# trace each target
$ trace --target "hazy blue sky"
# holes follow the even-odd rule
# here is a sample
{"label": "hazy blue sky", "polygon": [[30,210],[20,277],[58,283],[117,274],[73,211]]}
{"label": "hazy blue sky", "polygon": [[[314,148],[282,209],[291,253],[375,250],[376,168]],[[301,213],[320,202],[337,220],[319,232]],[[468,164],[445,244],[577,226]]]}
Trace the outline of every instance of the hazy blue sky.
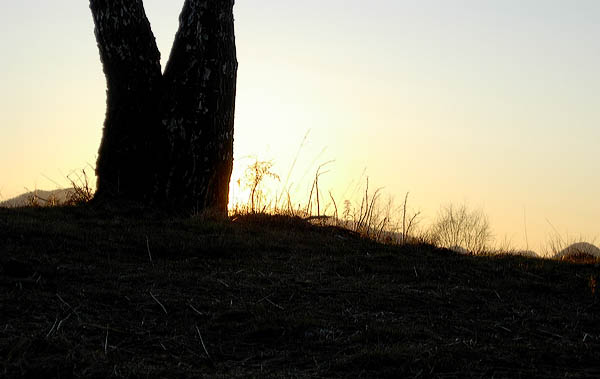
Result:
{"label": "hazy blue sky", "polygon": [[[506,237],[524,248],[524,210],[531,248],[539,250],[554,226],[560,233],[595,238],[600,232],[600,161],[597,156],[600,139],[600,2],[596,0],[435,0],[319,0],[238,0],[235,9],[239,67],[234,182],[254,155],[262,159],[274,159],[276,171],[284,177],[305,134],[311,130],[293,180],[299,183],[304,174],[312,176],[317,164],[336,159],[321,183],[343,202],[352,181],[359,181],[365,167],[373,186],[382,186],[399,199],[410,190],[414,207],[423,210],[426,222],[434,218],[441,204],[465,202],[486,212],[499,239]],[[29,189],[55,188],[70,171],[95,163],[105,110],[105,83],[93,34],[93,26],[87,0],[33,1],[0,3],[0,193],[4,199]],[[145,0],[146,9],[164,59],[168,56],[183,1]],[[299,185],[297,198],[308,196],[308,191]]]}

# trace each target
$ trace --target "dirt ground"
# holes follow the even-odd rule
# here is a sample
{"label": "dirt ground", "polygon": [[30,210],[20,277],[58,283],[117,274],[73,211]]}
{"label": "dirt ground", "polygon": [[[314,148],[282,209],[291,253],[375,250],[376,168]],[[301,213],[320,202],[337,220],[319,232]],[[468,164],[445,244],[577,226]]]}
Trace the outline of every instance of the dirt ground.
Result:
{"label": "dirt ground", "polygon": [[84,208],[0,209],[0,378],[181,378],[185,377],[228,378],[600,378],[600,300],[597,283],[600,273],[599,265],[516,257],[482,257],[464,256],[429,246],[392,246],[376,244],[339,228],[313,226],[299,219],[269,216],[249,216],[219,221],[199,218],[175,219],[133,211],[116,214]]}

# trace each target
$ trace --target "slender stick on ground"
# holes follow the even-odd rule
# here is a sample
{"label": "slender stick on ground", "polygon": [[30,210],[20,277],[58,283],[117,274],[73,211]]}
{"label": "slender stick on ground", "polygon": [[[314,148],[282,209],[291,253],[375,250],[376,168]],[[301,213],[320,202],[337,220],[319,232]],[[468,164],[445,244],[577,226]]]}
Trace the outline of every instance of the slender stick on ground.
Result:
{"label": "slender stick on ground", "polygon": [[151,253],[149,243],[149,239],[147,235],[146,238],[146,245],[149,258],[150,263],[152,263],[153,265],[153,261]]}
{"label": "slender stick on ground", "polygon": [[206,315],[201,312],[190,303],[187,305],[189,305],[191,309],[199,315],[202,316]]}
{"label": "slender stick on ground", "polygon": [[104,348],[105,355],[107,354],[108,340],[108,324],[107,326],[105,339]]}
{"label": "slender stick on ground", "polygon": [[56,326],[58,322],[58,318],[56,318],[54,323],[52,327],[48,333],[47,332],[46,338],[47,338],[52,334],[55,329]]}
{"label": "slender stick on ground", "polygon": [[204,342],[200,331],[197,325],[195,325],[195,327],[199,336],[202,346],[208,358],[211,359]]}
{"label": "slender stick on ground", "polygon": [[159,306],[161,307],[165,314],[169,314],[168,313],[165,307],[152,293],[153,292],[149,292],[150,295]]}

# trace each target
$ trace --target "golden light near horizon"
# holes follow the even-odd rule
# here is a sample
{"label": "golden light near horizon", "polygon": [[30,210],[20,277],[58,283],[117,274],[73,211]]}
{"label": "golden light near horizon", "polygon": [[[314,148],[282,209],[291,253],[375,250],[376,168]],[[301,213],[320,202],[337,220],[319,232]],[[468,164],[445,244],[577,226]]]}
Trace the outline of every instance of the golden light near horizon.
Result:
{"label": "golden light near horizon", "polygon": [[[235,7],[239,68],[235,139],[235,160],[230,195],[232,203],[247,202],[248,190],[237,184],[254,158],[273,161],[273,169],[284,181],[288,174],[298,202],[306,201],[318,165],[332,161],[320,184],[324,192],[331,191],[339,203],[355,195],[367,175],[372,188],[382,187],[400,203],[406,191],[411,193],[411,205],[423,214],[423,224],[432,221],[441,205],[466,203],[474,208],[482,208],[489,216],[498,240],[507,237],[517,246],[539,250],[556,228],[562,235],[594,240],[600,234],[600,205],[596,190],[600,185],[600,160],[595,156],[600,135],[600,74],[600,52],[594,39],[599,33],[600,2],[586,0],[575,3],[503,0],[484,2],[468,0],[453,4],[439,0],[416,2],[399,0],[304,2],[266,0],[258,4],[240,0]],[[34,188],[44,189],[69,184],[63,179],[69,172],[94,165],[101,135],[105,109],[105,83],[93,34],[93,25],[86,1],[40,2],[34,4],[4,3],[0,6],[0,41],[7,58],[0,61],[0,192],[5,199]],[[182,1],[145,0],[145,6],[165,62],[174,36]],[[277,192],[284,184],[276,181],[265,184]],[[298,150],[309,130],[308,137],[298,156]],[[290,170],[297,155],[298,163]]]}

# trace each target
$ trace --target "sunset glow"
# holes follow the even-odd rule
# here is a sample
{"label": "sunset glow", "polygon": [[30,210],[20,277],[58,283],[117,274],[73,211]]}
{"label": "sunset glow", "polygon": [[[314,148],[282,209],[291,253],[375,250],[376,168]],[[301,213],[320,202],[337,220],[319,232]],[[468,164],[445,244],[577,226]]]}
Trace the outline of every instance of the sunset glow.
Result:
{"label": "sunset glow", "polygon": [[[235,135],[235,164],[231,184],[231,204],[248,202],[249,191],[243,184],[246,167],[255,160],[273,161],[273,171],[281,178],[266,184],[266,191],[281,191],[286,183],[295,202],[306,202],[318,166],[329,161],[319,187],[341,204],[359,195],[368,175],[372,189],[381,187],[400,204],[406,192],[410,192],[410,206],[423,214],[423,224],[433,221],[441,205],[465,203],[488,214],[496,238],[510,240],[516,247],[541,251],[551,233],[594,241],[600,234],[600,160],[597,153],[600,140],[600,49],[598,45],[600,6],[599,1],[509,0],[406,1],[402,0],[346,1],[238,0],[235,9],[239,67]],[[34,189],[51,189],[67,185],[66,175],[85,168],[91,174],[102,135],[106,85],[93,32],[93,24],[87,1],[70,0],[1,3],[0,8],[0,45],[4,51],[0,66],[0,201]],[[145,0],[145,5],[165,66],[183,1]]]}

